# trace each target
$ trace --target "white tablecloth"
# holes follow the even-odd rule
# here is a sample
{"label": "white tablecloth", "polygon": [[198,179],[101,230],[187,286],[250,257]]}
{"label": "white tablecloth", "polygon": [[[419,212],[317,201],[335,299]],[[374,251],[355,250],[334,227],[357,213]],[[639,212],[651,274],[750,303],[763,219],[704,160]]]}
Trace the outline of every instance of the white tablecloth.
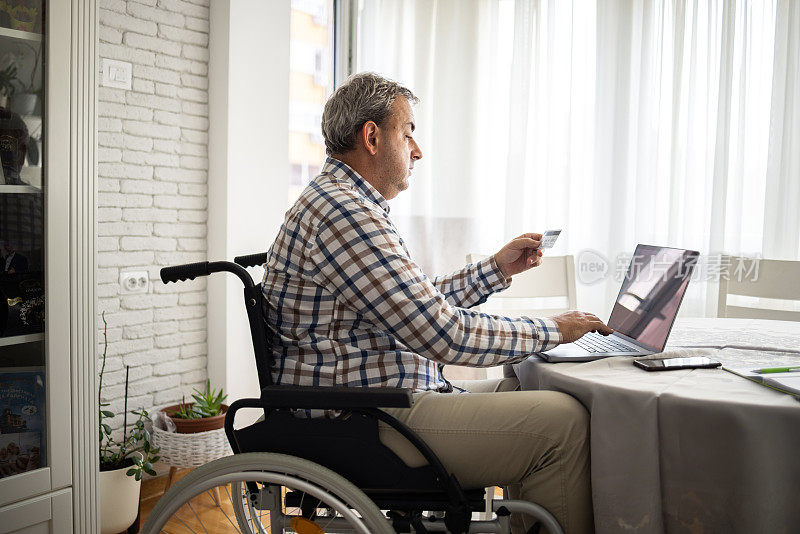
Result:
{"label": "white tablecloth", "polygon": [[[800,403],[793,397],[767,389],[721,369],[701,369],[648,373],[633,366],[629,357],[610,358],[586,363],[547,363],[534,357],[514,366],[523,389],[546,389],[567,392],[581,401],[591,413],[591,452],[593,495],[597,533],[737,533],[800,532]],[[728,367],[749,369],[778,364],[800,364],[800,323],[741,319],[686,319],[677,321],[664,354],[655,357],[668,357],[673,352],[690,352],[715,358]]]}

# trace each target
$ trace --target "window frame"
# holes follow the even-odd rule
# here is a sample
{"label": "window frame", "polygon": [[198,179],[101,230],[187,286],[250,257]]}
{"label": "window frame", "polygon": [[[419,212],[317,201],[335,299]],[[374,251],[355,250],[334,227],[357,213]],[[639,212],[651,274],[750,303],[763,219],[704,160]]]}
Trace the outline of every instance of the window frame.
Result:
{"label": "window frame", "polygon": [[334,62],[333,69],[333,83],[334,91],[349,76],[354,73],[357,62],[357,49],[358,11],[358,0],[334,0],[333,4],[334,18],[334,28],[333,51]]}

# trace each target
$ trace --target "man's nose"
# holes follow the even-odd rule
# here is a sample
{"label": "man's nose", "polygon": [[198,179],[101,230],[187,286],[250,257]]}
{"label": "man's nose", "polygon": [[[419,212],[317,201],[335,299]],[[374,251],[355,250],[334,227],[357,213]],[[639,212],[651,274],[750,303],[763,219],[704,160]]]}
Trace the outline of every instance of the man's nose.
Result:
{"label": "man's nose", "polygon": [[415,161],[421,159],[423,154],[419,146],[416,141],[413,141],[413,146],[411,154],[411,159]]}

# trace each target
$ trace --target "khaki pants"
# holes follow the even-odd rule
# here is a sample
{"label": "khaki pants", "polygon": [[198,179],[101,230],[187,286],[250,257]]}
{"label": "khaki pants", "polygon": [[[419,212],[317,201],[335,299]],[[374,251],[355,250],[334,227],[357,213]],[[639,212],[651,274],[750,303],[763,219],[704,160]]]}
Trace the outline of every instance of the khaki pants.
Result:
{"label": "khaki pants", "polygon": [[[548,391],[512,391],[519,386],[515,378],[453,383],[472,392],[466,394],[426,392],[414,394],[414,406],[408,409],[384,409],[410,427],[432,448],[447,469],[454,473],[463,487],[471,489],[497,485],[509,487],[511,498],[531,501],[543,506],[555,516],[567,534],[594,532],[589,471],[588,414],[578,401],[566,394]],[[405,439],[392,429],[382,425],[379,438],[411,467],[425,465],[425,460]],[[531,517],[512,517],[513,534],[525,533],[532,523]]]}

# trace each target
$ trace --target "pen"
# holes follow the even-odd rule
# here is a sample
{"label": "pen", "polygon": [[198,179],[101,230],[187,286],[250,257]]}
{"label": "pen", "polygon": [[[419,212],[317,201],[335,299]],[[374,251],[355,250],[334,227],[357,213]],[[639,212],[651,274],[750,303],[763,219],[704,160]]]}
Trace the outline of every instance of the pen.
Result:
{"label": "pen", "polygon": [[800,366],[792,366],[788,367],[780,367],[757,369],[752,372],[761,374],[772,373],[795,372],[800,372]]}

